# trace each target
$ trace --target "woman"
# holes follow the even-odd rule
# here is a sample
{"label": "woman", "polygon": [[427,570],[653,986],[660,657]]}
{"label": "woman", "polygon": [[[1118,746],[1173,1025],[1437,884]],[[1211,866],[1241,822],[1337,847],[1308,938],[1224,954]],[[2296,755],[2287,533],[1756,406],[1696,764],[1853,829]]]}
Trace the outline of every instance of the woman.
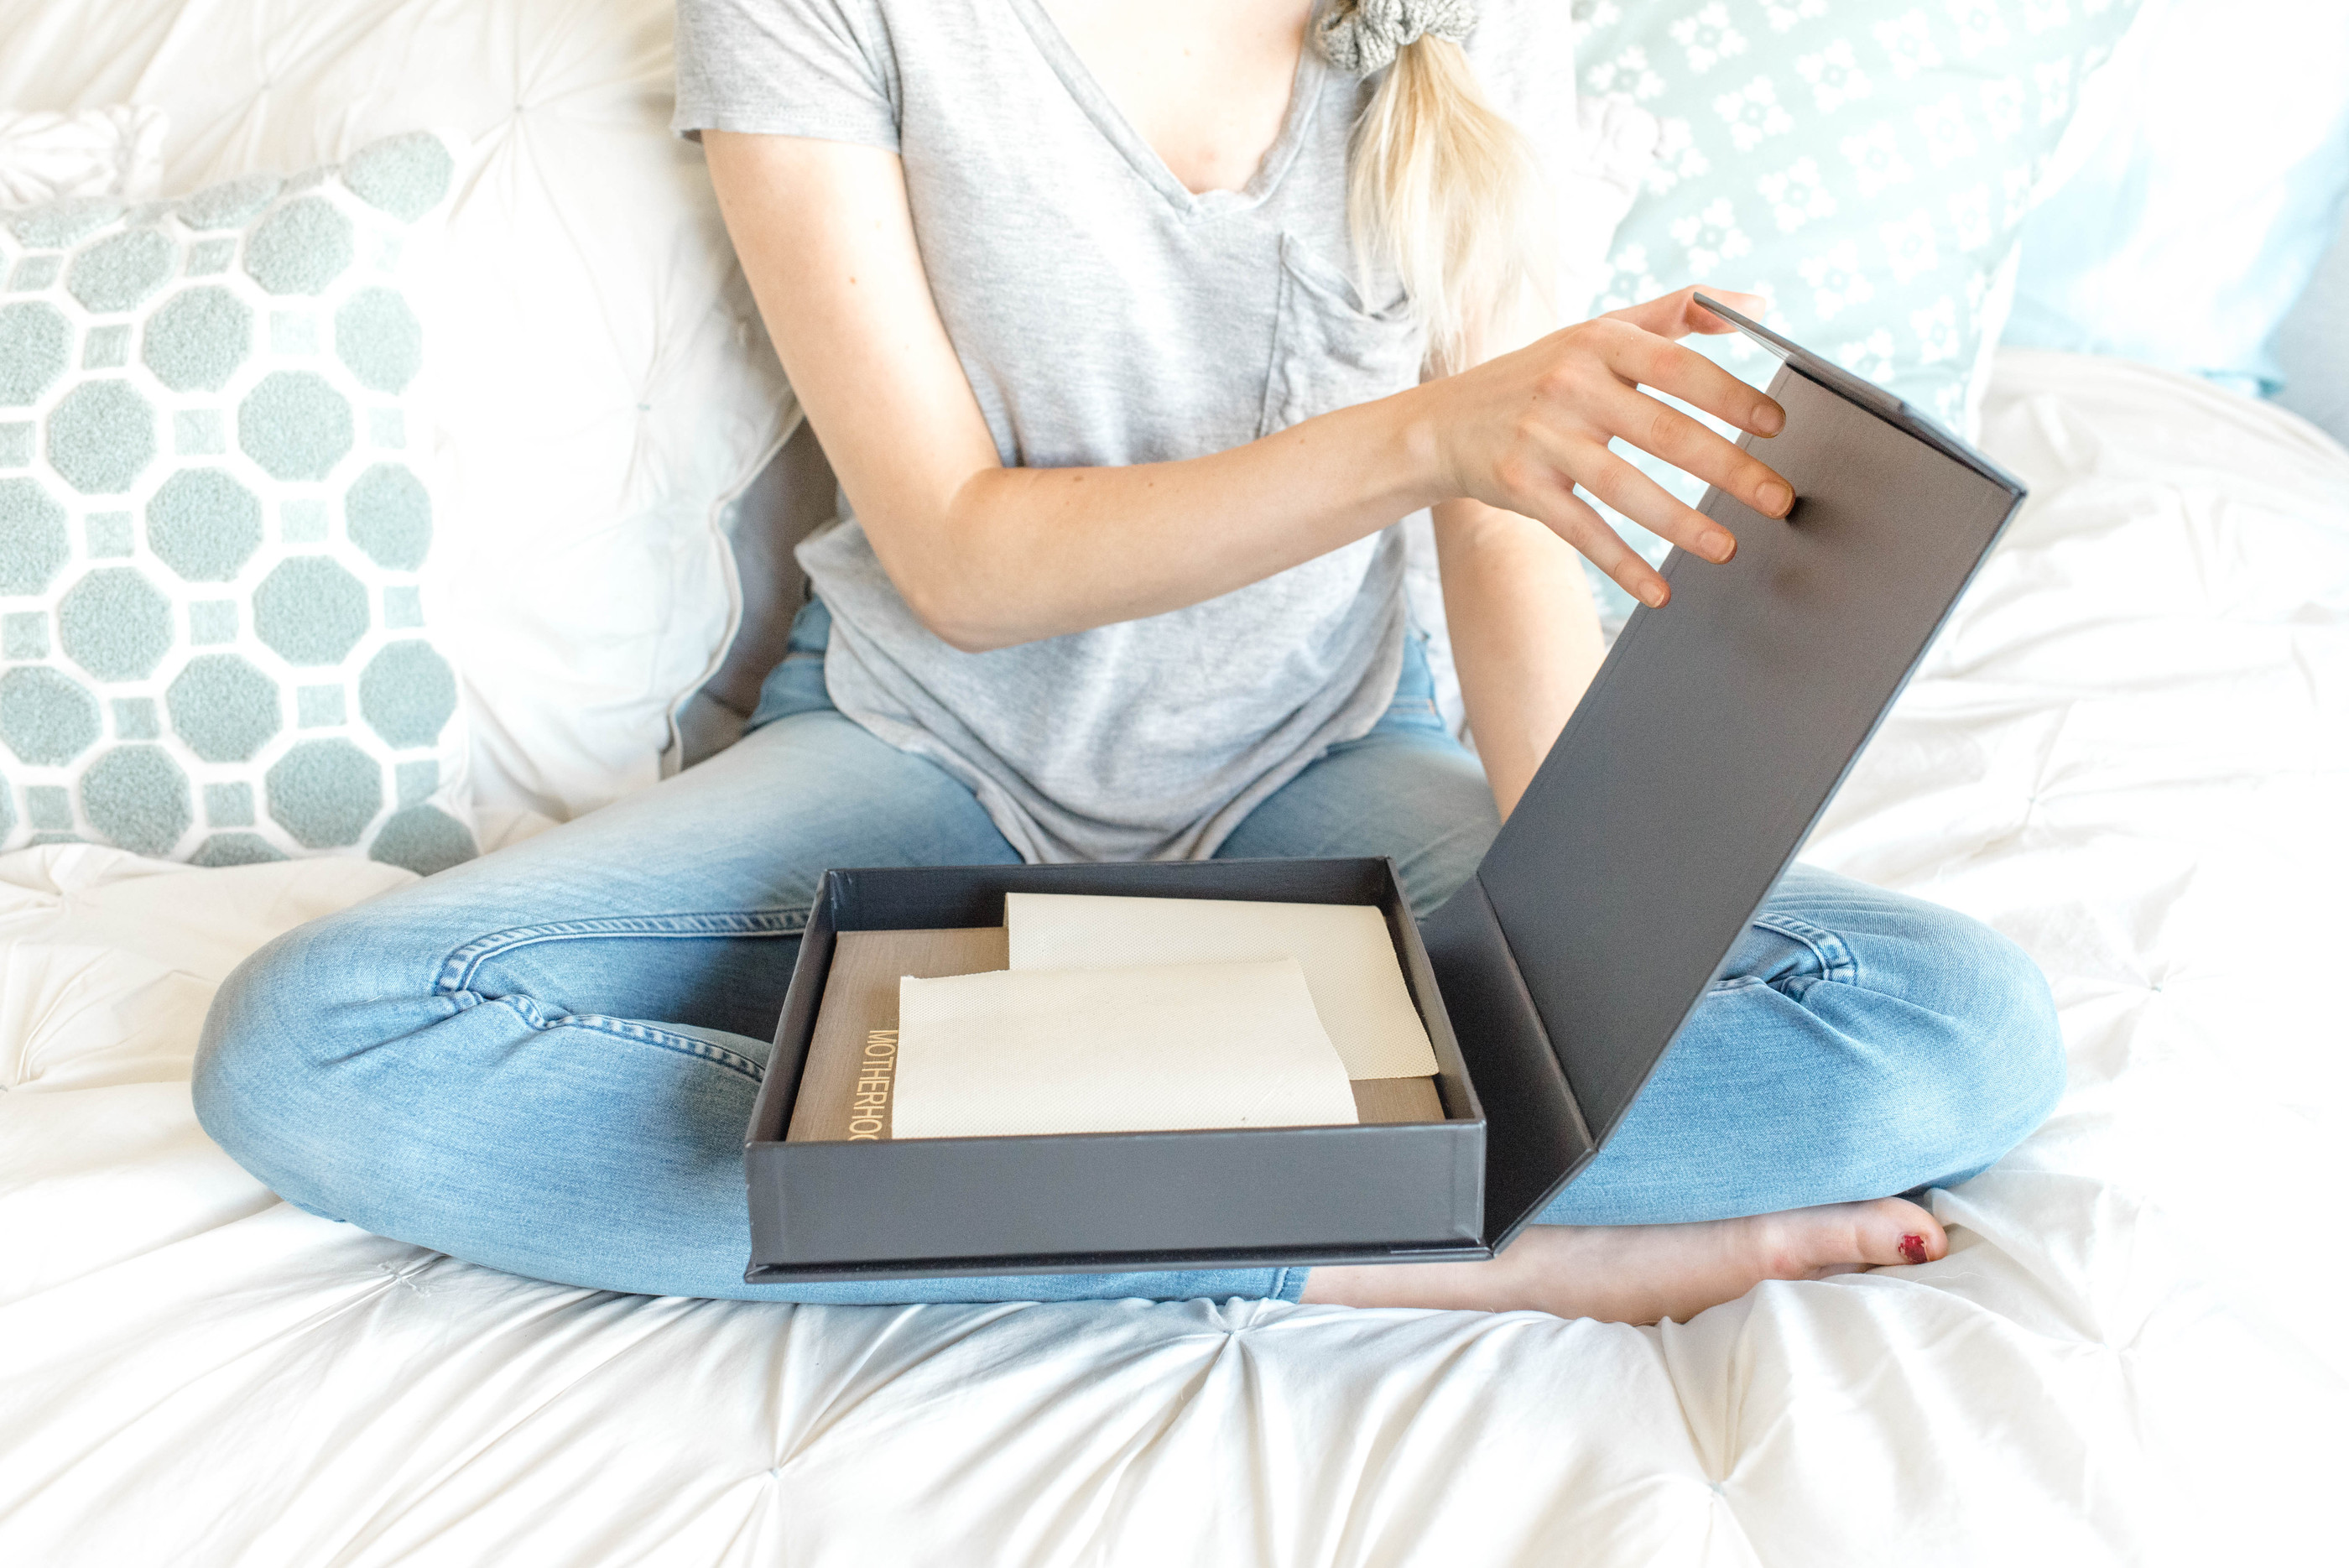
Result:
{"label": "woman", "polygon": [[[1682,295],[1545,335],[1541,157],[1570,121],[1569,64],[1551,0],[1206,0],[1154,8],[1102,0],[684,0],[678,127],[698,133],[761,306],[854,514],[802,551],[816,593],[742,742],[652,792],[278,940],[231,977],[209,1019],[195,1084],[203,1125],[249,1168],[302,1207],[517,1273],[627,1292],[860,1302],[1250,1294],[1314,1302],[1542,1309],[1638,1321],[1686,1316],[1755,1284],[1941,1255],[1943,1232],[1901,1193],[1986,1166],[2045,1115],[2063,1071],[2046,986],[2017,949],[1950,913],[1799,867],[1772,898],[1609,1147],[1508,1252],[1491,1263],[750,1286],[739,1147],[815,879],[826,866],[1235,856],[1392,855],[1423,914],[1462,883],[1566,720],[1599,652],[1578,549],[1651,606],[1665,586],[1573,493],[1578,483],[1704,559],[1727,560],[1735,541],[1606,450],[1619,436],[1776,515],[1793,496],[1766,466],[1638,389],[1649,384],[1764,435],[1783,422],[1776,406],[1671,339],[1722,327]],[[1397,522],[1430,506],[1476,757],[1444,731],[1401,594]]]}

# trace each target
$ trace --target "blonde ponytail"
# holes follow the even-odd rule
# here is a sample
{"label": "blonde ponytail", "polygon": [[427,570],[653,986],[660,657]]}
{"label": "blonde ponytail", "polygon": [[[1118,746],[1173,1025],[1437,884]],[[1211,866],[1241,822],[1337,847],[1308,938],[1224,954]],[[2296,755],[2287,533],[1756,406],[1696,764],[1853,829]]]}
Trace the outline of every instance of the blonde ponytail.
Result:
{"label": "blonde ponytail", "polygon": [[1547,264],[1553,220],[1541,197],[1535,156],[1524,135],[1485,100],[1460,44],[1475,23],[1467,0],[1334,0],[1317,29],[1317,41],[1334,67],[1359,76],[1386,70],[1355,130],[1350,161],[1349,218],[1360,267],[1386,264],[1399,274],[1413,314],[1426,331],[1429,365],[1440,374],[1463,368],[1516,337],[1547,324],[1537,314],[1549,306],[1553,280]]}

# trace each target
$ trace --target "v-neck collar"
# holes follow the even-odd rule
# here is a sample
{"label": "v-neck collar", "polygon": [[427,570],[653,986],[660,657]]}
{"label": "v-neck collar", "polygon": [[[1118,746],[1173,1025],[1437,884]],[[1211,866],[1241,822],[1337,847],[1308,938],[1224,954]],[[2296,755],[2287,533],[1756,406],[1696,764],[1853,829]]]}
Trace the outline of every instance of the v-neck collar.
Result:
{"label": "v-neck collar", "polygon": [[1322,96],[1328,68],[1309,36],[1302,45],[1281,130],[1245,186],[1237,191],[1219,189],[1194,193],[1176,177],[1156,151],[1134,127],[1071,46],[1040,0],[1007,0],[1072,99],[1140,176],[1186,218],[1258,205],[1276,190],[1299,152]]}

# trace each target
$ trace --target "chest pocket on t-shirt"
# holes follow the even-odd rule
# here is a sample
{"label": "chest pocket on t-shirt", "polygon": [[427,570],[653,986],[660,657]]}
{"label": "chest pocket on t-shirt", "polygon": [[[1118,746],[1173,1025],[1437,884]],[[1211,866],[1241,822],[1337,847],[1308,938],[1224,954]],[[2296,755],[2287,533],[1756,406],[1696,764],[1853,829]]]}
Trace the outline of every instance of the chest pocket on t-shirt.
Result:
{"label": "chest pocket on t-shirt", "polygon": [[1423,337],[1400,293],[1386,309],[1366,311],[1349,275],[1285,232],[1280,246],[1281,272],[1273,350],[1257,433],[1262,436],[1337,409],[1393,394],[1417,383],[1424,350]]}

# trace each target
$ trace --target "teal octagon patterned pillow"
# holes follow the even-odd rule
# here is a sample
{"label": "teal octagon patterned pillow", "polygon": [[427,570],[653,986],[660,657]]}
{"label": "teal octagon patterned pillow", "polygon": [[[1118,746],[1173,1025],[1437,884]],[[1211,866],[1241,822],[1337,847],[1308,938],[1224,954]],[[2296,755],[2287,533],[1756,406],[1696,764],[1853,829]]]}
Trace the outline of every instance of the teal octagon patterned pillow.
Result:
{"label": "teal octagon patterned pillow", "polygon": [[138,209],[90,199],[0,214],[0,847],[81,839],[205,866],[353,852],[429,874],[474,855],[455,672],[425,631],[423,581],[434,525],[411,390],[421,368],[424,331],[402,283],[402,262],[450,190],[454,161],[441,140],[420,132],[371,144],[337,169],[241,180]]}

